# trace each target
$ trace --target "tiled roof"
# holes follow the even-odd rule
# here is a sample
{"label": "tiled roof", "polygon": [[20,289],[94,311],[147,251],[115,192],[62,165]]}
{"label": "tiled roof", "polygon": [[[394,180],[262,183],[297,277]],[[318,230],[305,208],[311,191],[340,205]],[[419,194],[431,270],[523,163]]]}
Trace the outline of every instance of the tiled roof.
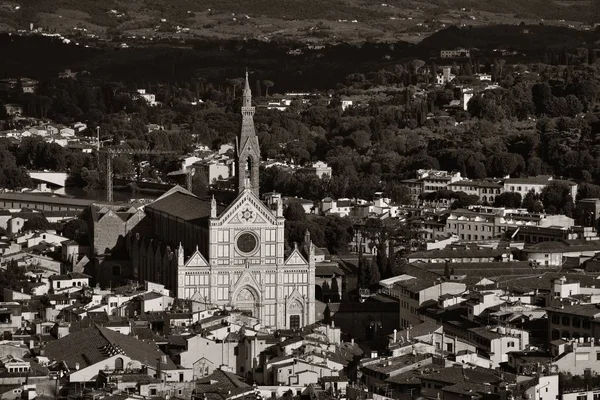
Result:
{"label": "tiled roof", "polygon": [[433,364],[428,364],[426,366],[404,372],[390,377],[384,381],[387,382],[399,385],[417,385],[421,386],[421,377],[425,374],[432,374],[443,367]]}
{"label": "tiled roof", "polygon": [[555,241],[543,242],[533,245],[524,248],[522,251],[526,253],[538,253],[540,252],[555,253],[582,251],[600,251],[600,240],[593,241],[579,240],[562,240],[560,241]]}
{"label": "tiled roof", "polygon": [[450,248],[448,249],[444,249],[414,252],[406,257],[410,259],[419,258],[442,258],[446,259],[459,258],[463,258],[500,257],[511,253],[511,249],[493,249],[489,248],[477,249],[454,249]]}
{"label": "tiled roof", "polygon": [[[202,221],[210,216],[211,201],[201,199],[195,196],[181,192],[173,192],[168,196],[160,199],[146,206],[145,208],[170,215],[177,218],[194,223],[201,223]],[[216,211],[220,212],[222,207]]]}
{"label": "tiled roof", "polygon": [[[94,326],[70,334],[47,345],[45,349],[45,355],[49,358],[55,360],[63,360],[72,369],[78,364],[82,368],[95,364],[109,358],[111,352],[120,352],[131,358],[147,365],[154,365],[165,354],[153,344],[100,327]],[[167,370],[177,369],[175,365],[171,359],[167,357],[167,363],[160,366]]]}
{"label": "tiled roof", "polygon": [[95,201],[91,200],[87,200],[63,197],[57,197],[45,195],[14,193],[0,193],[0,200],[7,201],[20,201],[24,202],[33,201],[45,202],[43,203],[62,205],[72,205],[84,207],[91,205]]}
{"label": "tiled roof", "polygon": [[236,397],[247,392],[252,392],[254,391],[253,387],[243,382],[242,378],[235,374],[217,369],[212,374],[206,377],[199,379],[196,384],[195,390],[197,394],[203,394],[206,399],[211,400],[222,400],[231,397]]}
{"label": "tiled roof", "polygon": [[[407,335],[411,338],[424,336],[425,335],[430,334],[442,328],[442,326],[435,322],[430,320],[427,320],[423,322],[410,328],[410,333],[407,328],[397,332],[397,339],[403,338],[407,339]],[[387,336],[393,339],[393,333]]]}
{"label": "tiled roof", "polygon": [[[450,271],[454,270],[454,275],[466,275],[470,277],[486,277],[490,278],[500,276],[505,274],[516,275],[530,275],[540,273],[540,268],[536,268],[527,261],[508,261],[506,262],[451,262],[447,263],[448,267]],[[445,272],[446,263],[420,263],[419,265],[432,271],[441,274]],[[546,271],[548,268],[544,268]]]}
{"label": "tiled roof", "polygon": [[599,276],[583,274],[567,273],[563,271],[546,271],[545,267],[543,272],[537,271],[537,273],[532,271],[533,274],[517,276],[509,271],[506,271],[506,275],[500,277],[494,280],[499,287],[514,290],[522,289],[528,292],[536,289],[545,290],[551,290],[553,280],[558,279],[564,276],[570,281],[575,281],[580,282],[581,287],[592,287],[600,284]]}
{"label": "tiled roof", "polygon": [[421,362],[432,356],[429,355],[411,354],[407,354],[396,357],[392,357],[384,360],[378,361],[375,363],[362,366],[362,368],[385,374],[390,373],[406,366]]}
{"label": "tiled roof", "polygon": [[141,297],[144,301],[157,299],[162,297],[164,296],[156,292],[147,292],[149,293],[144,293]]}
{"label": "tiled roof", "polygon": [[503,335],[499,333],[489,329],[486,327],[475,327],[477,328],[472,328],[468,330],[479,336],[490,340],[499,338],[503,336]]}
{"label": "tiled roof", "polygon": [[315,275],[318,276],[333,276],[331,275],[343,276],[345,275],[344,271],[336,264],[330,263],[317,263],[316,266],[315,271]]}
{"label": "tiled roof", "polygon": [[467,381],[471,383],[491,383],[489,384],[499,383],[503,381],[511,381],[515,378],[513,374],[504,373],[504,378],[501,378],[496,371],[489,369],[479,367],[473,368],[451,367],[438,369],[438,372],[433,374],[423,376],[422,379],[432,380],[449,384],[455,384]]}
{"label": "tiled roof", "polygon": [[569,305],[558,307],[547,307],[546,310],[551,311],[573,315],[592,318],[600,318],[600,304],[576,304],[574,305]]}

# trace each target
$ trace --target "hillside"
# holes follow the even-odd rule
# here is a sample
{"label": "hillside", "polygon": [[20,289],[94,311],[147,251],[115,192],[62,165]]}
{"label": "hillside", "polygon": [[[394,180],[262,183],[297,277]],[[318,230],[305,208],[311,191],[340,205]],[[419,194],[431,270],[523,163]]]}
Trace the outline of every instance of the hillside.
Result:
{"label": "hillside", "polygon": [[31,24],[52,31],[64,32],[85,29],[87,33],[102,35],[120,33],[130,35],[229,38],[245,38],[270,39],[276,37],[314,41],[390,41],[401,40],[416,42],[439,30],[451,25],[477,26],[495,24],[539,23],[541,18],[548,24],[579,27],[596,21],[595,0],[504,0],[486,1],[464,0],[303,0],[136,0],[129,1],[117,0],[94,1],[90,0],[0,0],[0,30],[28,29]]}

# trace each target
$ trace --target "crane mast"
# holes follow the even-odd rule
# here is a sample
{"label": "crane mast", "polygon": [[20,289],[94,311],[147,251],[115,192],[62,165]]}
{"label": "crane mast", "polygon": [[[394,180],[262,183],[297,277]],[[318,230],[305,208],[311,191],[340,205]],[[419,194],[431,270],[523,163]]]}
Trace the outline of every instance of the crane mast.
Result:
{"label": "crane mast", "polygon": [[106,171],[106,185],[107,201],[112,203],[113,199],[113,174],[112,159],[116,156],[121,154],[134,155],[158,155],[179,154],[173,151],[154,150],[144,149],[108,148],[104,148],[99,152],[107,154]]}

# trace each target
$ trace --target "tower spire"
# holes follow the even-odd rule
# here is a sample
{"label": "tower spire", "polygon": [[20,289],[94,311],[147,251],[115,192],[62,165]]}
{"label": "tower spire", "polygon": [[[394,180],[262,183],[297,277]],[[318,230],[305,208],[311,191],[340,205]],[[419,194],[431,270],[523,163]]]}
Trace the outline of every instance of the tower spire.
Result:
{"label": "tower spire", "polygon": [[258,197],[259,193],[259,175],[260,151],[258,139],[256,135],[253,118],[256,109],[252,105],[252,97],[248,75],[248,71],[246,68],[245,79],[245,83],[243,93],[243,100],[241,109],[242,119],[242,125],[240,135],[237,141],[236,152],[237,172],[236,176],[237,180],[238,190],[240,193],[245,189],[251,189]]}
{"label": "tower spire", "polygon": [[246,67],[245,80],[245,84],[243,94],[243,108],[252,107],[252,97],[251,90],[249,85],[248,72],[247,68]]}

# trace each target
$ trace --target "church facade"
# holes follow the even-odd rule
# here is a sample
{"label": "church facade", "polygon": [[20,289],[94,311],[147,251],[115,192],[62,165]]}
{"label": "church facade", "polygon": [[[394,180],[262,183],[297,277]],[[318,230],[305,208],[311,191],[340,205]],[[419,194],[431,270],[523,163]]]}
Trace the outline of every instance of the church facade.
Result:
{"label": "church facade", "polygon": [[284,220],[281,198],[276,196],[267,206],[259,197],[259,173],[260,153],[259,142],[255,132],[253,118],[255,110],[251,102],[251,94],[246,74],[242,112],[242,128],[236,144],[236,176],[238,196],[226,209],[218,205],[214,199],[206,202],[181,188],[175,188],[144,208],[150,228],[148,232],[132,234],[128,241],[128,249],[132,260],[134,276],[138,279],[163,283],[179,298],[196,300],[211,306],[226,307],[247,311],[261,320],[263,326],[278,329],[294,329],[313,323],[315,319],[315,248],[307,234],[304,242],[294,246],[289,254],[285,253]]}

